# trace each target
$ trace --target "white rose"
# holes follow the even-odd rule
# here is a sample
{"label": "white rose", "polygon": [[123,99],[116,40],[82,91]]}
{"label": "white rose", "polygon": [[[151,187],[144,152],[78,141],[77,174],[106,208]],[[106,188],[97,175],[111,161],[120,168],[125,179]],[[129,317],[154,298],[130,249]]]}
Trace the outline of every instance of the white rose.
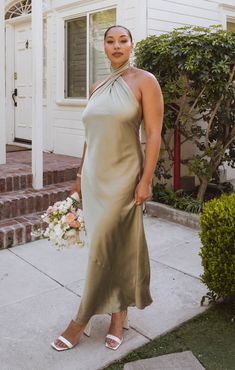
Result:
{"label": "white rose", "polygon": [[65,236],[65,240],[66,238],[69,242],[69,244],[73,244],[76,243],[77,239],[77,231],[75,229],[71,229],[67,231],[66,230]]}

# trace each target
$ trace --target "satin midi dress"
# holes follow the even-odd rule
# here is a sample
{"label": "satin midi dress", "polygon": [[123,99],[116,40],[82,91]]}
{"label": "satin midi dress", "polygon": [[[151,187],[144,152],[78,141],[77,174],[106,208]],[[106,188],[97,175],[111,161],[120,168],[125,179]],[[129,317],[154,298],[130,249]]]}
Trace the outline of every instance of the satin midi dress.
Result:
{"label": "satin midi dress", "polygon": [[141,113],[139,104],[134,94],[121,75],[129,66],[128,62],[117,69],[113,70],[110,76],[96,88],[90,97],[82,117],[85,128],[86,152],[81,174],[81,190],[83,202],[83,211],[90,249],[84,290],[81,301],[75,320],[81,324],[85,324],[94,314],[100,314],[118,312],[132,306],[142,309],[152,303],[149,287],[150,279],[150,271],[149,258],[143,223],[143,210],[141,205],[136,205],[134,199],[135,188],[139,181],[143,170],[143,155],[139,138],[139,132],[141,121]]}

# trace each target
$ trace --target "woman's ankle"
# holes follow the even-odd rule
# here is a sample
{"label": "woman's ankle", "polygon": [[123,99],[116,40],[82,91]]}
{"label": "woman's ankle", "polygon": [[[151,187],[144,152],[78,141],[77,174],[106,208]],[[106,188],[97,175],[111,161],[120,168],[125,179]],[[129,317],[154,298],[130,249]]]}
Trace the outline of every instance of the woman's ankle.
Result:
{"label": "woman's ankle", "polygon": [[121,317],[119,316],[125,317],[126,316],[128,312],[127,309],[123,310],[118,312],[112,313],[112,316]]}

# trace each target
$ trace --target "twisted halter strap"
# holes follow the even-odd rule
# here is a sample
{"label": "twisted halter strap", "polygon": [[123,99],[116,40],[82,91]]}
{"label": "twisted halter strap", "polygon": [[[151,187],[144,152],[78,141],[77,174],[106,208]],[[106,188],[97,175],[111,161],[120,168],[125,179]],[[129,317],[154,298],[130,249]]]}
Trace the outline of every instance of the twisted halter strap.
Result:
{"label": "twisted halter strap", "polygon": [[110,67],[111,74],[102,82],[97,86],[90,96],[91,97],[96,91],[111,85],[117,78],[121,76],[122,73],[130,67],[130,62],[128,59],[126,62],[116,69],[111,66]]}
{"label": "twisted halter strap", "polygon": [[119,77],[122,73],[130,67],[130,62],[128,59],[126,62],[119,67],[117,68],[116,69],[111,66],[110,65],[111,75],[107,77],[111,78],[115,78]]}

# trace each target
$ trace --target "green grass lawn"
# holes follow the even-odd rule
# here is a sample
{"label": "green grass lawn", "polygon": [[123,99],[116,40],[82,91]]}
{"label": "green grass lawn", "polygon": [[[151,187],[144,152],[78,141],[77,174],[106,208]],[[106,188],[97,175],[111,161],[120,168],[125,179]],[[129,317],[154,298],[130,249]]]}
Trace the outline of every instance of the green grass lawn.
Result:
{"label": "green grass lawn", "polygon": [[[235,370],[235,304],[220,304],[211,308],[202,314],[186,322],[176,329],[161,337],[156,339],[132,352],[124,358],[106,368],[109,370],[122,370],[125,363],[141,359],[156,357],[165,354],[190,350],[207,370]],[[121,345],[126,345],[125,342]]]}

